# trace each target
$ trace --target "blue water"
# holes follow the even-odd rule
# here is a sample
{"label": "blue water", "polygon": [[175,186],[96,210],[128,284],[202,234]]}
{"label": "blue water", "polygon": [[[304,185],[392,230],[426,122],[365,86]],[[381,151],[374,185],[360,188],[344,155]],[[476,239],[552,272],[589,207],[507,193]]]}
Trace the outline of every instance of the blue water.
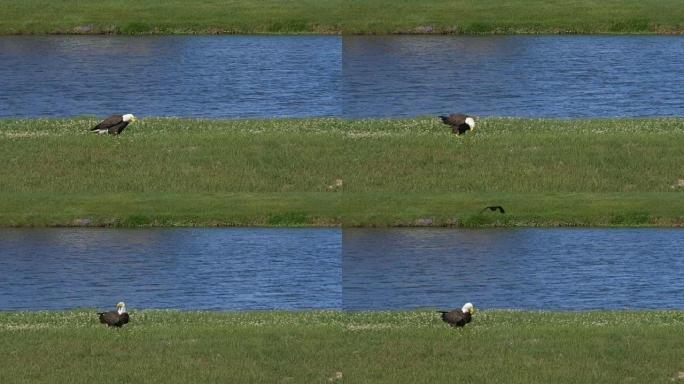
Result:
{"label": "blue water", "polygon": [[474,230],[452,229],[150,229],[133,230],[77,228],[73,229],[0,229],[0,310],[88,308],[110,308],[118,301],[125,301],[130,308],[168,308],[190,310],[324,309],[371,310],[460,307],[467,300],[484,309],[502,308],[536,310],[633,309],[684,309],[684,229],[492,229]]}
{"label": "blue water", "polygon": [[155,229],[133,230],[81,229],[40,229],[24,230],[0,229],[0,310],[80,308],[84,307],[111,308],[119,301],[125,301],[129,308],[205,309],[218,310],[270,309],[335,309],[341,307],[340,262],[341,232],[336,229]]}
{"label": "blue water", "polygon": [[684,309],[684,229],[496,229],[474,230],[430,229],[347,229],[342,235],[343,308],[348,310],[434,308],[456,308],[469,301],[482,308],[532,309],[548,310],[621,309]]}
{"label": "blue water", "polygon": [[137,116],[216,117],[284,117],[339,116],[341,112],[338,95],[341,67],[341,42],[338,37],[317,36],[309,37],[283,36],[157,36],[149,37],[67,36],[35,37],[15,36],[0,38],[0,117],[64,117],[84,115],[107,116],[113,113],[133,113]]}
{"label": "blue water", "polygon": [[406,117],[442,114],[459,111],[481,116],[552,117],[562,118],[684,116],[684,36],[511,36],[477,37],[449,36],[217,36],[7,36],[0,39],[0,117],[65,117],[85,115],[103,117],[113,113],[131,112],[140,117],[161,116],[225,118],[266,117]]}
{"label": "blue water", "polygon": [[343,44],[342,98],[344,115],[351,117],[401,117],[444,114],[459,111],[481,116],[549,117],[560,118],[684,116],[684,37],[654,36],[513,36],[479,37],[423,36],[344,37]]}

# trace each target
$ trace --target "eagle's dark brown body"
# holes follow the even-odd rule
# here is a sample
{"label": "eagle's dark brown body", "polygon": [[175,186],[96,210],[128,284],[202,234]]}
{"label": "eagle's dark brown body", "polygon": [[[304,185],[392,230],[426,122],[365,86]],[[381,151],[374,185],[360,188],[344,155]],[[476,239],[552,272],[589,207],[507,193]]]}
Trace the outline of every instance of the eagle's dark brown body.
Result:
{"label": "eagle's dark brown body", "polygon": [[466,123],[466,119],[473,117],[463,114],[451,114],[447,116],[439,116],[444,124],[446,124],[452,127],[452,132],[458,135],[462,134],[469,130],[471,130],[471,126]]}
{"label": "eagle's dark brown body", "polygon": [[118,135],[129,125],[129,121],[123,121],[123,115],[112,115],[91,129],[91,131],[96,131],[101,133],[108,132],[109,134]]}
{"label": "eagle's dark brown body", "polygon": [[106,324],[111,327],[120,327],[129,322],[129,316],[127,312],[120,314],[116,311],[111,311],[107,312],[98,313],[99,317],[100,323]]}
{"label": "eagle's dark brown body", "polygon": [[442,314],[442,320],[447,323],[453,327],[462,327],[471,321],[472,317],[471,313],[467,312],[464,313],[461,309],[457,309],[450,311],[437,311]]}

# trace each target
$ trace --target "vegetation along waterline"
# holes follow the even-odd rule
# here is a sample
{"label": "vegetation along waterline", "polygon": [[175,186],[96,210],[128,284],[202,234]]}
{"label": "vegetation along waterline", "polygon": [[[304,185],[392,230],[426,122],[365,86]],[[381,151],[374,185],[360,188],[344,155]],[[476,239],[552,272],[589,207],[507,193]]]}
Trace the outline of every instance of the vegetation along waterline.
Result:
{"label": "vegetation along waterline", "polygon": [[99,1],[0,0],[0,34],[272,34],[382,34],[403,33],[426,34],[537,34],[574,33],[591,34],[598,33],[621,34],[684,34],[684,8],[680,0],[608,0],[599,2],[584,0],[571,2],[534,0],[501,1],[443,0],[411,1],[379,0],[345,0],[255,1],[241,0],[228,2],[203,0],[187,1],[151,1],[113,0]]}
{"label": "vegetation along waterline", "polygon": [[444,324],[436,311],[390,312],[351,312],[327,311],[283,312],[216,312],[130,311],[132,321],[123,328],[109,328],[99,323],[94,309],[62,312],[0,312],[0,349],[3,359],[0,383],[73,383],[102,381],[159,383],[210,382],[222,381],[229,377],[234,382],[342,382],[405,383],[466,382],[509,383],[549,382],[560,383],[605,383],[628,382],[669,383],[677,380],[684,368],[684,344],[680,341],[684,328],[684,311],[598,312],[539,312],[483,311],[475,313],[473,322],[461,330]]}
{"label": "vegetation along waterline", "polygon": [[[481,118],[475,130],[457,137],[437,117],[399,120],[289,119],[261,120],[189,120],[144,118],[127,128],[119,137],[88,132],[101,119],[89,118],[53,120],[0,120],[0,226],[68,226],[73,225],[140,226],[383,226],[431,225],[476,227],[499,226],[684,226],[684,119],[564,120]],[[505,207],[505,214],[481,209],[494,205]]]}

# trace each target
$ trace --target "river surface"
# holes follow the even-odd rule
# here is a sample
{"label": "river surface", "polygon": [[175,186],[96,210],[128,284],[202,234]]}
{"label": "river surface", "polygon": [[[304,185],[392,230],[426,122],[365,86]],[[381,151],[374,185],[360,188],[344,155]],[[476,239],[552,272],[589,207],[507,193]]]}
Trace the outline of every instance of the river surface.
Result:
{"label": "river surface", "polygon": [[98,116],[129,112],[143,118],[149,116],[201,117],[212,118],[338,117],[354,118],[427,116],[459,111],[481,116],[545,117],[562,118],[684,116],[684,36],[504,36],[474,37],[450,36],[107,36],[0,36],[0,118]]}
{"label": "river surface", "polygon": [[356,310],[396,310],[420,308],[454,308],[468,301],[484,309],[565,310],[618,309],[684,309],[684,230],[678,229],[349,229],[258,229],[237,228],[215,229],[142,229],[136,230],[75,228],[71,229],[0,229],[0,310],[30,310],[80,308],[112,308],[116,302],[124,300],[130,308],[162,308],[192,310],[333,309]]}
{"label": "river surface", "polygon": [[339,92],[341,68],[341,42],[338,37],[320,36],[303,37],[289,36],[143,36],[136,37],[80,36],[54,36],[42,37],[17,36],[0,38],[0,117],[66,117],[84,115],[108,116],[113,113],[133,113],[137,116],[196,117],[224,118],[340,116]]}
{"label": "river surface", "polygon": [[339,308],[341,301],[341,260],[340,256],[341,234],[338,229],[146,229],[142,230],[76,229],[0,229],[0,310],[90,308],[113,309],[117,301],[125,301],[129,308],[205,309],[212,310],[279,309],[322,309]]}
{"label": "river surface", "polygon": [[344,37],[342,82],[343,112],[348,117],[400,117],[443,114],[456,111],[482,116],[546,117],[563,118],[679,116],[684,116],[684,37],[648,36],[516,36],[482,37],[408,36],[367,37]]}
{"label": "river surface", "polygon": [[459,307],[469,301],[483,308],[496,308],[538,310],[647,309],[684,309],[684,230],[678,229],[492,229],[470,230],[430,229],[350,229],[343,232],[343,307],[350,310],[378,309],[447,308]]}

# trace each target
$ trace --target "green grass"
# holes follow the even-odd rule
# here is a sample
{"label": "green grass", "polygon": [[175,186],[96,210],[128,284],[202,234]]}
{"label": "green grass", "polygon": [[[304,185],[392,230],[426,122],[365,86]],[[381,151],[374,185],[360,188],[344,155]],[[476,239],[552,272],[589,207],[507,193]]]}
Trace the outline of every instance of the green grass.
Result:
{"label": "green grass", "polygon": [[338,34],[438,33],[480,34],[547,33],[641,33],[680,34],[684,32],[684,6],[680,0],[614,0],[596,1],[588,0],[568,1],[516,0],[512,1],[446,0],[351,0],[249,1],[245,0],[229,1],[208,0],[198,1],[152,1],[112,0],[98,1],[0,0],[0,34],[103,33],[132,34],[210,34],[217,33]]}
{"label": "green grass", "polygon": [[[117,137],[95,135],[87,131],[97,120],[87,118],[67,120],[0,120],[0,226],[44,226],[81,224],[123,226],[254,225],[279,226],[317,225],[374,226],[420,224],[431,218],[434,225],[484,226],[591,225],[626,226],[684,226],[684,189],[679,185],[684,176],[684,119],[611,120],[559,120],[481,119],[477,131],[458,138],[436,119],[376,120],[307,119],[297,120],[205,120],[144,119]],[[485,205],[504,205],[508,214],[479,213]]]}
{"label": "green grass", "polygon": [[426,1],[404,0],[377,0],[373,1],[351,0],[346,2],[342,12],[343,30],[350,34],[432,33],[481,34],[545,34],[568,33],[593,34],[604,33],[684,33],[684,4],[675,0],[655,1],[618,0],[598,1],[582,0],[569,2],[560,0],[545,1],[539,0],[487,1],[471,0],[436,0]]}
{"label": "green grass", "polygon": [[301,383],[441,383],[445,382],[492,383],[621,383],[627,382],[670,383],[684,370],[684,311],[606,312],[536,312],[484,311],[476,313],[474,321],[462,330],[448,328],[433,311],[397,312],[241,312],[235,313],[152,311],[131,311],[132,322],[121,329],[108,329],[97,322],[94,310],[65,312],[0,312],[0,353],[3,357],[0,383],[79,383],[104,381],[134,383],[228,382]]}

